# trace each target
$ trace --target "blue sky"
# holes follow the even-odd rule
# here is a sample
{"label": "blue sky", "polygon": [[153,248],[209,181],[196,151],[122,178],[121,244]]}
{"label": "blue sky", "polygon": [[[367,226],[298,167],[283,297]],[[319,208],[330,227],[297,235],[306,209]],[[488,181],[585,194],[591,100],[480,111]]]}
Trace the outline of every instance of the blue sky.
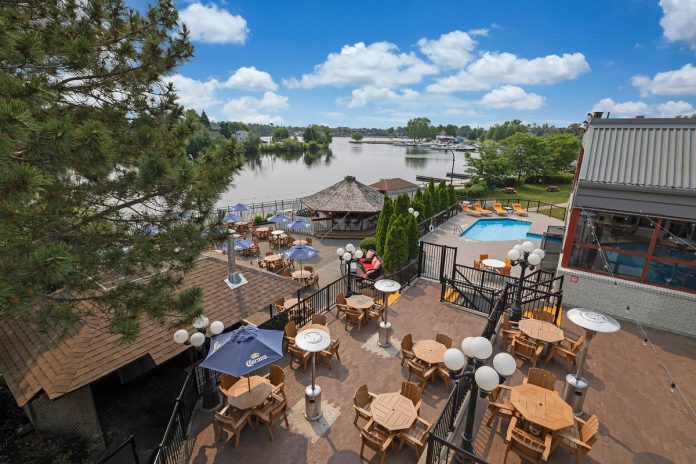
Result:
{"label": "blue sky", "polygon": [[[404,125],[411,117],[428,116],[434,124],[485,125],[515,118],[530,122],[564,125],[582,120],[589,109],[611,111],[612,116],[672,116],[696,111],[696,0],[631,0],[592,2],[524,1],[444,1],[436,2],[388,1],[199,1],[177,2],[181,18],[191,30],[196,55],[171,77],[183,105],[206,111],[213,119],[300,125],[312,123],[358,127],[386,127]],[[146,2],[132,1],[140,9]]]}

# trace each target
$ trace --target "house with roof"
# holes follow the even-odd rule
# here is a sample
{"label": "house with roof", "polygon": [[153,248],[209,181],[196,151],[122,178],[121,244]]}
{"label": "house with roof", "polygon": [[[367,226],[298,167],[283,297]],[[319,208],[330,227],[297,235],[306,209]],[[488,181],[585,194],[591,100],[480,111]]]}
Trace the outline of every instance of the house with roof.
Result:
{"label": "house with roof", "polygon": [[408,195],[411,200],[418,189],[418,185],[401,178],[386,178],[369,185],[371,187],[384,194],[392,198],[394,198],[403,193]]}
{"label": "house with roof", "polygon": [[[81,437],[97,448],[104,447],[103,416],[96,406],[94,384],[108,376],[115,376],[124,384],[153,369],[161,369],[163,363],[191,352],[192,347],[175,343],[173,339],[173,328],[166,323],[147,320],[141,321],[141,334],[133,343],[121,344],[119,338],[108,330],[108,320],[94,311],[90,312],[90,303],[84,302],[85,309],[90,315],[63,333],[40,333],[33,328],[17,321],[5,321],[0,327],[0,371],[17,403],[25,412],[36,430],[55,434]],[[252,268],[245,268],[244,274],[247,284],[231,289],[224,280],[228,275],[228,264],[226,260],[206,256],[199,259],[192,270],[183,279],[182,288],[200,287],[203,295],[203,312],[209,319],[222,321],[228,330],[235,328],[245,319],[263,310],[270,318],[269,306],[279,298],[297,291],[301,286],[290,279]],[[188,326],[189,333],[196,330]]]}
{"label": "house with roof", "polygon": [[696,336],[696,119],[650,119],[646,118],[610,119],[594,117],[590,119],[582,144],[570,206],[570,211],[559,272],[565,275],[564,305],[588,306],[615,316],[675,332]]}

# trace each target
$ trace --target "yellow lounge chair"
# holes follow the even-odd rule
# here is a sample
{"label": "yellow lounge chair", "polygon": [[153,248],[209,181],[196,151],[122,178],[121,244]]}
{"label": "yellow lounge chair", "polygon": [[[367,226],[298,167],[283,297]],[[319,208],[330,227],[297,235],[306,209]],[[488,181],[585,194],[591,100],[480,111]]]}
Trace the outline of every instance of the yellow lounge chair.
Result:
{"label": "yellow lounge chair", "polygon": [[501,204],[499,203],[494,203],[494,205],[493,207],[497,215],[502,216],[507,216],[507,212],[503,209]]}
{"label": "yellow lounge chair", "polygon": [[470,208],[469,206],[463,203],[461,205],[464,212],[471,215],[476,216],[480,216],[483,214],[479,212]]}
{"label": "yellow lounge chair", "polygon": [[526,210],[522,208],[520,204],[512,204],[513,208],[517,213],[518,215],[523,216],[528,216],[528,214]]}
{"label": "yellow lounge chair", "polygon": [[489,216],[493,213],[489,210],[485,209],[483,209],[479,203],[476,203],[474,206],[475,210],[481,214]]}

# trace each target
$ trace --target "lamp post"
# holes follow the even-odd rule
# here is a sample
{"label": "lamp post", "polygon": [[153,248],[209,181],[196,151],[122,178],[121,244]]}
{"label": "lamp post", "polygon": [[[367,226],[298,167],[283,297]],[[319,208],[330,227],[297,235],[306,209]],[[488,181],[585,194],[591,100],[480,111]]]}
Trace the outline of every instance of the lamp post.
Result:
{"label": "lamp post", "polygon": [[507,256],[513,266],[520,265],[520,276],[516,290],[514,301],[510,308],[510,320],[515,321],[519,321],[522,316],[522,292],[524,284],[525,274],[527,269],[533,270],[538,265],[545,256],[545,252],[539,248],[534,249],[534,244],[530,241],[526,241],[521,244],[515,245],[512,249],[508,251]]}
{"label": "lamp post", "polygon": [[450,185],[453,185],[454,172],[455,160],[455,154],[454,150],[450,149],[448,149],[452,154],[452,164],[450,180]]}
{"label": "lamp post", "polygon": [[[208,354],[203,352],[205,348],[207,338],[206,333],[209,326],[211,335],[219,335],[224,329],[224,323],[220,321],[215,321],[209,324],[209,319],[202,315],[193,320],[193,325],[196,331],[190,335],[186,329],[180,329],[174,332],[173,338],[176,343],[181,344],[189,344],[197,350],[202,360]],[[207,411],[216,410],[220,403],[220,399],[212,379],[207,369],[204,369],[204,382],[201,409]],[[208,343],[208,350],[210,348]]]}
{"label": "lamp post", "polygon": [[467,337],[462,342],[461,346],[462,350],[455,348],[448,349],[444,355],[444,364],[449,369],[452,379],[456,381],[454,388],[459,392],[459,382],[466,382],[470,394],[464,431],[462,437],[462,448],[473,455],[473,429],[478,395],[484,398],[506,380],[505,379],[516,371],[516,363],[513,357],[507,353],[498,353],[493,359],[493,367],[486,366],[486,360],[491,356],[493,348],[489,340],[484,337]]}
{"label": "lamp post", "polygon": [[357,268],[357,260],[363,257],[363,253],[361,249],[356,249],[354,245],[349,243],[343,248],[339,248],[336,250],[341,266],[346,266],[346,270],[345,273],[349,276],[346,291],[346,297],[352,296],[351,277],[352,271]]}

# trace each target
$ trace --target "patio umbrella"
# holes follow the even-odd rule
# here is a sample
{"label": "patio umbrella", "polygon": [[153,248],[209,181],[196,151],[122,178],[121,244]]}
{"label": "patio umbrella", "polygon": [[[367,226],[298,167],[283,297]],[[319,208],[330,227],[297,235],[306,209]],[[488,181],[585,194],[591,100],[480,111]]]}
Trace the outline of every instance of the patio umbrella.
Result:
{"label": "patio umbrella", "polygon": [[[247,325],[231,332],[218,335],[212,337],[210,350],[205,360],[201,363],[202,367],[225,373],[237,377],[244,376],[283,357],[282,344],[284,332],[280,331],[260,329],[254,326]],[[250,389],[250,380],[248,379],[249,391]]]}
{"label": "patio umbrella", "polygon": [[223,221],[225,223],[234,223],[242,221],[241,217],[234,214],[228,212],[224,218]]}
{"label": "patio umbrella", "polygon": [[[234,244],[234,251],[238,251],[245,250],[249,248],[253,245],[253,242],[249,240],[237,239],[235,239]],[[228,251],[228,246],[226,242],[225,242],[221,245],[220,249],[221,251],[226,252]]]}
{"label": "patio umbrella", "polygon": [[154,235],[158,234],[161,230],[162,229],[158,226],[154,224],[145,224],[142,230],[146,235]]}
{"label": "patio umbrella", "polygon": [[248,206],[241,203],[239,203],[230,208],[232,211],[239,212],[245,212],[250,210],[250,208]]}
{"label": "patio umbrella", "polygon": [[310,246],[306,245],[296,245],[283,252],[287,259],[298,260],[300,263],[300,269],[302,269],[302,260],[310,259],[318,254],[319,250]]}
{"label": "patio umbrella", "polygon": [[281,214],[277,214],[267,219],[268,222],[277,223],[287,222],[291,222],[292,218],[289,217]]}
{"label": "patio umbrella", "polygon": [[311,222],[305,220],[299,219],[298,219],[288,224],[288,229],[293,229],[297,228],[300,229],[309,228],[312,226]]}

